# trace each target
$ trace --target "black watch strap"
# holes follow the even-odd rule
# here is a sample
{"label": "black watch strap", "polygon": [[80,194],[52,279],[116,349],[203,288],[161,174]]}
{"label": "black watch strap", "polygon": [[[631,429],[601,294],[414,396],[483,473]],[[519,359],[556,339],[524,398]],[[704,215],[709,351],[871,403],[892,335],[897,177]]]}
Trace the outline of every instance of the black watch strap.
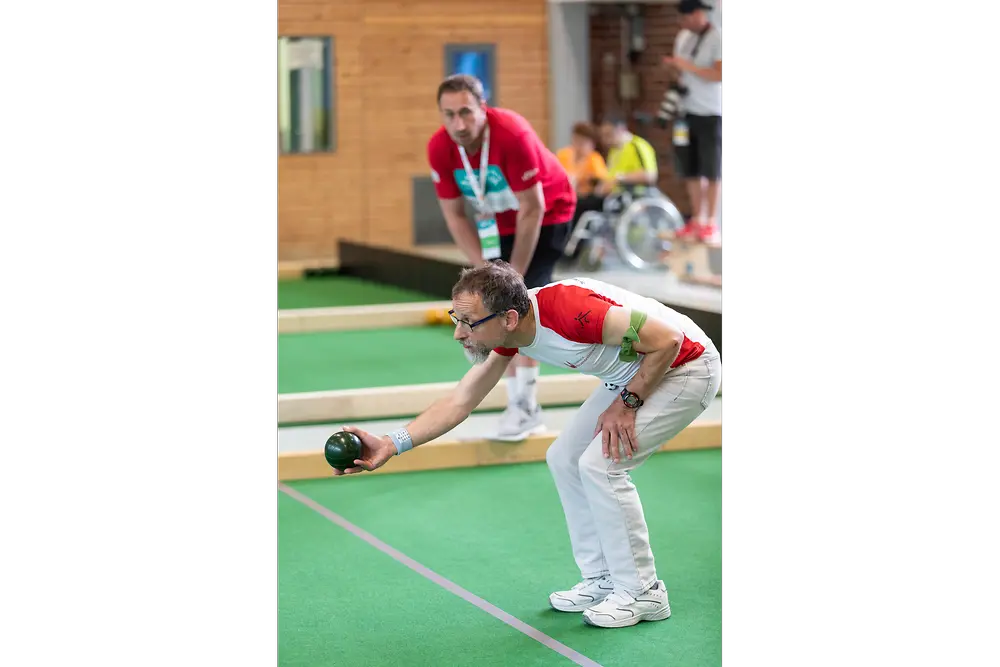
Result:
{"label": "black watch strap", "polygon": [[620,395],[625,405],[631,409],[636,410],[642,406],[644,402],[638,395],[623,388]]}

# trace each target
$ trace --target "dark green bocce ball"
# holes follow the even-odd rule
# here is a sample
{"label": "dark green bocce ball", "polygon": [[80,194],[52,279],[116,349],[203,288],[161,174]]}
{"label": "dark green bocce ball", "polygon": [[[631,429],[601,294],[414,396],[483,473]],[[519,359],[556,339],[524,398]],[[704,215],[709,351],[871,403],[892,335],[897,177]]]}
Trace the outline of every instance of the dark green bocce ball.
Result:
{"label": "dark green bocce ball", "polygon": [[330,436],[325,445],[325,457],[330,466],[339,470],[356,467],[355,460],[361,458],[362,452],[362,443],[359,437],[352,433],[345,431],[339,431]]}

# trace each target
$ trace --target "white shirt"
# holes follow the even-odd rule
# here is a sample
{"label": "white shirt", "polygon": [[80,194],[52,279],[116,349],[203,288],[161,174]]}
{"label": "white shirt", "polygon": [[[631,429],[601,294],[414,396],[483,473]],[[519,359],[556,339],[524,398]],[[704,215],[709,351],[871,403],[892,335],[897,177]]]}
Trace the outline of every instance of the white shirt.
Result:
{"label": "white shirt", "polygon": [[[688,30],[681,30],[675,41],[674,56],[688,60],[701,69],[714,66],[715,62],[722,60],[722,30],[710,23],[708,30],[702,39],[695,54],[694,51],[699,35]],[[686,112],[697,115],[722,115],[722,81],[716,82],[708,81],[694,74],[681,71],[681,84],[687,87],[689,92],[683,101]]]}
{"label": "white shirt", "polygon": [[679,354],[671,367],[675,368],[707,354],[718,356],[717,349],[707,335],[688,317],[655,300],[606,283],[588,278],[573,278],[528,290],[536,321],[536,336],[530,345],[518,348],[494,348],[500,355],[511,356],[517,353],[555,366],[568,367],[620,387],[626,386],[636,374],[643,357],[641,353],[636,361],[624,362],[619,359],[620,345],[603,344],[603,324],[607,311],[614,305],[643,311],[649,319],[659,319],[683,333],[684,337]]}

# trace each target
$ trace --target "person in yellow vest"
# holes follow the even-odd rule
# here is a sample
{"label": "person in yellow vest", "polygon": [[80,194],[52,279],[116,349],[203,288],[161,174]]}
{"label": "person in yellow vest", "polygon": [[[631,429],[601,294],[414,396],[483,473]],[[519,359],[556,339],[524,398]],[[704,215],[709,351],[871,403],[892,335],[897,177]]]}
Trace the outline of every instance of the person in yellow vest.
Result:
{"label": "person in yellow vest", "polygon": [[613,192],[628,189],[637,195],[656,187],[658,179],[658,168],[655,150],[648,141],[630,132],[623,118],[610,117],[601,122],[601,140],[608,149],[607,163],[608,175],[595,189],[595,193],[603,197]]}

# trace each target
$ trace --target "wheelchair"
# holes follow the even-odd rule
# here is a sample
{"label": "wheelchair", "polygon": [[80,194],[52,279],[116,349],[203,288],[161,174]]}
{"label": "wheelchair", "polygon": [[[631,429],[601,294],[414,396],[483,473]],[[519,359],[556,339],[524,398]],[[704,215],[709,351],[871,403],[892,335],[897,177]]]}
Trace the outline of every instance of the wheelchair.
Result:
{"label": "wheelchair", "polygon": [[582,214],[564,248],[564,256],[576,259],[577,267],[585,271],[597,271],[602,267],[608,252],[613,250],[626,265],[637,271],[654,270],[665,266],[665,258],[673,246],[677,232],[684,227],[684,218],[672,201],[656,187],[647,186],[638,191],[634,188],[622,188],[605,198],[602,211],[588,211]]}

